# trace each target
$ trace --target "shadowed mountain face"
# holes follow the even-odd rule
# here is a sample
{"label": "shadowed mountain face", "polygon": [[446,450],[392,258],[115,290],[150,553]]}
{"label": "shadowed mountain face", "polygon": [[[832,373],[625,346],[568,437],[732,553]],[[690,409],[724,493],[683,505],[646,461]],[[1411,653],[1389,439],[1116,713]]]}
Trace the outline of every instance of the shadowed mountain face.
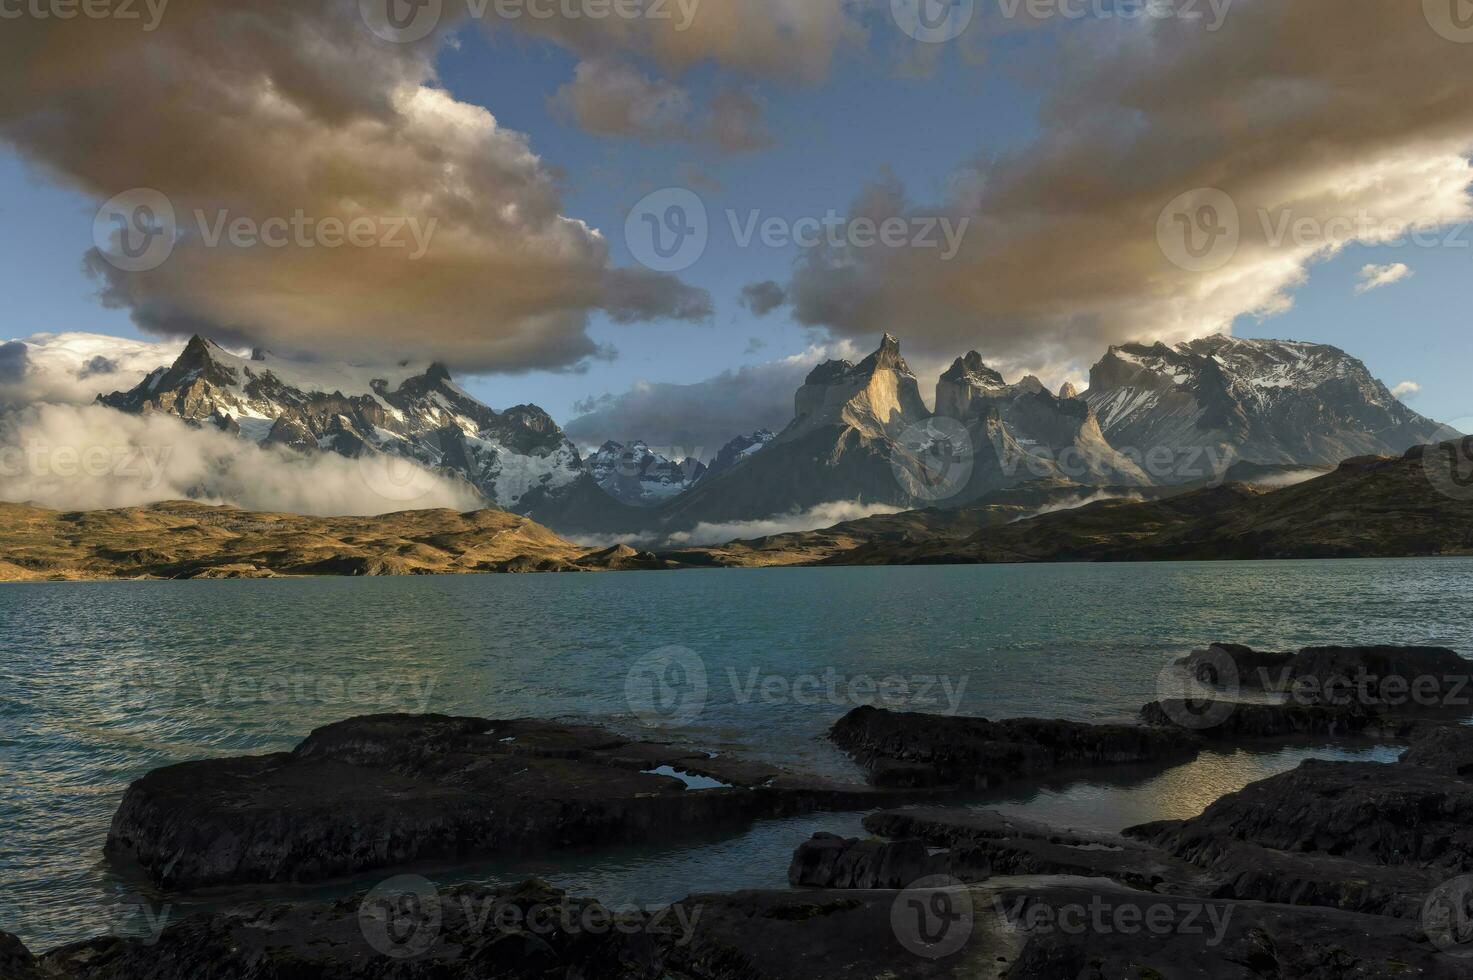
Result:
{"label": "shadowed mountain face", "polygon": [[1333,464],[1361,454],[1400,454],[1413,446],[1452,438],[1458,434],[1406,408],[1356,359],[1333,347],[1288,341],[1244,340],[1218,336],[1170,347],[1133,345],[1112,348],[1092,370],[1090,389],[1085,397],[1098,416],[1104,435],[1116,449],[1203,448],[1234,458],[1273,463]]}
{"label": "shadowed mountain face", "polygon": [[1011,386],[974,351],[959,359],[937,382],[937,417],[953,419],[966,426],[981,464],[975,468],[973,483],[959,497],[964,503],[997,488],[1032,479],[1064,479],[1086,485],[1147,486],[1154,482],[1134,461],[1117,452],[1106,441],[1088,403],[1064,390],[1058,398],[1049,392],[1037,378],[1030,376]]}
{"label": "shadowed mountain face", "polygon": [[1346,461],[1325,476],[1288,487],[1267,490],[1239,482],[1209,487],[1154,501],[1111,500],[980,531],[965,540],[939,538],[917,544],[875,541],[831,560],[832,564],[925,564],[1075,561],[1145,561],[1433,556],[1473,554],[1473,493],[1439,487],[1437,476],[1449,453],[1465,460],[1473,447],[1466,441],[1413,449],[1401,457],[1363,457]]}

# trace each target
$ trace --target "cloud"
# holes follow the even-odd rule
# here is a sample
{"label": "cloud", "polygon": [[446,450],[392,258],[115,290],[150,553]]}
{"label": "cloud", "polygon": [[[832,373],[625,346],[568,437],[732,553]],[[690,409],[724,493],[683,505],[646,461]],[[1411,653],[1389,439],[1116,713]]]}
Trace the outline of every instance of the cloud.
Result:
{"label": "cloud", "polygon": [[1393,388],[1391,392],[1393,396],[1400,400],[1404,400],[1420,393],[1423,387],[1417,382],[1413,381],[1404,381],[1399,383]]}
{"label": "cloud", "polygon": [[752,521],[724,523],[702,523],[689,532],[679,532],[669,536],[667,544],[671,546],[707,546],[784,534],[823,529],[839,524],[875,516],[899,513],[901,508],[855,502],[832,502],[803,511]]}
{"label": "cloud", "polygon": [[707,145],[731,154],[763,149],[773,142],[763,123],[761,102],[749,92],[729,89],[717,93],[708,109],[698,112],[688,91],[669,81],[648,77],[629,64],[596,58],[577,65],[574,79],[560,88],[548,101],[552,111],[565,115],[583,129],[596,135],[639,138],[648,141],[682,141]]}
{"label": "cloud", "polygon": [[[1109,344],[1135,340],[1177,341],[1229,330],[1238,316],[1282,313],[1313,265],[1355,241],[1372,243],[1470,218],[1468,152],[1473,149],[1473,76],[1467,72],[1467,50],[1431,30],[1418,4],[1358,6],[1353,17],[1335,0],[1237,3],[1216,33],[1184,18],[1144,19],[1129,25],[1088,20],[1056,26],[1055,86],[1041,107],[1039,136],[1017,151],[980,155],[960,170],[945,197],[932,206],[916,206],[894,180],[881,180],[852,206],[853,214],[973,220],[958,256],[945,262],[934,247],[808,249],[795,267],[790,293],[798,320],[853,339],[892,329],[920,353],[937,356],[977,347],[998,361],[1025,356],[1061,365],[1093,359]],[[1228,195],[1217,216],[1239,229],[1238,247],[1211,222],[1206,187]],[[1194,262],[1183,246],[1189,229],[1194,250],[1209,246],[1206,264]]]}
{"label": "cloud", "polygon": [[577,66],[574,79],[559,89],[549,101],[552,108],[569,116],[583,129],[593,134],[607,136],[628,136],[654,140],[690,138],[689,119],[692,109],[691,97],[684,89],[667,81],[648,78],[628,64],[602,60],[587,60]]}
{"label": "cloud", "polygon": [[382,457],[354,460],[330,454],[300,455],[284,449],[265,448],[210,428],[194,429],[172,416],[157,414],[134,416],[99,406],[37,404],[0,416],[0,500],[31,503],[59,510],[113,509],[181,499],[237,506],[247,510],[331,516],[380,514],[413,509],[450,508],[465,512],[487,506],[468,485],[422,470],[407,480],[408,463],[391,463]]}
{"label": "cloud", "polygon": [[134,387],[155,369],[173,363],[182,348],[180,343],[150,343],[109,336],[83,333],[40,334],[0,344],[0,409],[21,407],[36,402],[85,405],[95,401],[98,395]]}
{"label": "cloud", "polygon": [[587,399],[577,406],[588,413],[564,426],[571,440],[582,446],[597,446],[609,441],[627,442],[638,439],[651,445],[670,449],[670,454],[710,459],[731,439],[764,428],[779,432],[793,419],[795,394],[815,365],[829,359],[859,359],[858,347],[842,343],[825,347],[815,346],[794,357],[733,369],[701,382],[687,385],[639,382],[626,392]]}
{"label": "cloud", "polygon": [[1364,266],[1359,273],[1360,281],[1354,290],[1358,296],[1377,289],[1392,285],[1414,275],[1410,267],[1403,263],[1395,263],[1381,266],[1370,264]]}
{"label": "cloud", "polygon": [[739,301],[740,305],[752,312],[755,316],[763,317],[787,303],[787,292],[782,285],[773,280],[748,284],[743,287]]}
{"label": "cloud", "polygon": [[[701,306],[683,289],[647,290],[631,305],[601,233],[565,213],[555,175],[521,134],[504,128],[490,110],[457,100],[437,84],[433,63],[440,34],[417,44],[385,44],[364,26],[356,3],[205,0],[171,7],[152,33],[127,20],[20,18],[0,31],[0,137],[52,176],[102,201],[135,188],[154,188],[165,196],[177,216],[178,242],[162,266],[123,272],[96,249],[87,258],[109,304],[126,309],[147,330],[170,336],[204,333],[228,343],[329,356],[350,348],[363,359],[435,358],[461,370],[516,371],[569,366],[597,352],[586,330],[591,313],[607,309],[622,321],[689,316]],[[294,231],[284,247],[211,241],[210,228],[245,218],[262,228],[299,219],[309,228],[304,246]],[[684,42],[616,35],[611,43],[638,43],[677,56]],[[354,222],[372,231],[350,246],[324,228]]]}
{"label": "cloud", "polygon": [[642,269],[613,269],[606,275],[605,305],[610,318],[619,323],[634,323],[666,315],[688,322],[708,321],[714,314],[711,297],[707,291],[686,285],[674,276]]}
{"label": "cloud", "polygon": [[860,49],[868,39],[861,19],[874,0],[673,0],[664,7],[670,17],[581,17],[577,4],[545,5],[552,16],[499,21],[487,18],[487,25],[525,31],[551,39],[586,58],[608,58],[619,54],[651,60],[668,74],[678,74],[703,62],[794,83],[815,83],[827,76],[837,53],[843,48]]}
{"label": "cloud", "polygon": [[727,153],[740,153],[761,150],[773,145],[773,138],[766,128],[763,116],[763,104],[756,95],[747,90],[729,89],[718,93],[712,101],[709,120],[705,129],[706,136],[718,147]]}
{"label": "cloud", "polygon": [[744,354],[751,355],[759,353],[768,346],[766,341],[759,337],[749,337],[747,346],[744,351]]}

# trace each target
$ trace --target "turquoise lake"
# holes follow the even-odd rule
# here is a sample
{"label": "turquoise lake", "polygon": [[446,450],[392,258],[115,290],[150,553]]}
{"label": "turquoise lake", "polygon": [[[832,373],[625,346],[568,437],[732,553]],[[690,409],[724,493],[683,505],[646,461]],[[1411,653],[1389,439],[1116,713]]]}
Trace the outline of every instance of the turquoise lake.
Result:
{"label": "turquoise lake", "polygon": [[[361,714],[395,711],[591,719],[640,736],[687,741],[703,749],[749,753],[796,767],[852,775],[852,766],[822,739],[827,727],[856,703],[880,697],[895,706],[1002,718],[1032,715],[1092,721],[1126,720],[1157,694],[1160,671],[1192,648],[1217,640],[1282,649],[1321,643],[1438,643],[1473,657],[1473,560],[1446,560],[763,570],[570,576],[15,585],[0,587],[0,871],[9,886],[0,900],[0,925],[38,950],[110,930],[145,933],[161,920],[261,896],[245,891],[163,897],[101,858],[109,821],[128,783],[156,766],[206,757],[288,749],[318,725]],[[510,881],[538,875],[616,905],[666,903],[693,892],[784,886],[791,851],[816,829],[859,834],[861,814],[832,814],[763,823],[744,833],[650,848],[503,861],[427,875],[441,881]],[[1191,816],[1222,794],[1309,757],[1395,759],[1395,746],[1296,744],[1262,752],[1214,752],[1170,771],[1109,772],[1090,782],[1022,787],[979,801],[1070,824],[1112,830],[1151,819]],[[672,646],[705,676],[704,695],[681,703],[675,725],[662,725],[632,693],[631,670]],[[344,894],[370,887],[381,876],[274,895],[286,898]]]}

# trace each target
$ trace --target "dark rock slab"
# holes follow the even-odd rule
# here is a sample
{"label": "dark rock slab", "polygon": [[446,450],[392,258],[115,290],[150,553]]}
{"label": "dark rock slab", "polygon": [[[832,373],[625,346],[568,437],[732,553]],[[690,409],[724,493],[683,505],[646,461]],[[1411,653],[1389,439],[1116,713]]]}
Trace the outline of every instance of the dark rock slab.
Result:
{"label": "dark rock slab", "polygon": [[40,980],[39,966],[35,958],[18,938],[8,933],[0,932],[0,978],[7,980]]}
{"label": "dark rock slab", "polygon": [[[354,719],[317,730],[292,753],[195,762],[156,770],[131,785],[112,823],[106,850],[114,858],[135,859],[152,879],[166,888],[189,888],[216,884],[306,882],[417,862],[467,859],[503,853],[523,854],[579,846],[644,842],[725,827],[739,827],[761,817],[842,808],[868,809],[886,794],[796,777],[773,768],[657,744],[631,741],[602,729],[537,721],[504,721],[436,716],[385,715]],[[681,778],[648,772],[664,767],[725,782],[730,788],[692,791]]]}
{"label": "dark rock slab", "polygon": [[1205,684],[1229,687],[1236,685],[1246,689],[1270,691],[1283,689],[1280,680],[1295,654],[1259,651],[1237,644],[1217,643],[1204,650],[1197,650],[1178,662],[1196,679]]}
{"label": "dark rock slab", "polygon": [[1344,737],[1367,734],[1382,734],[1386,732],[1385,720],[1358,706],[1337,707],[1319,704],[1309,705],[1290,703],[1275,704],[1191,699],[1170,699],[1147,704],[1139,715],[1146,725],[1174,729],[1213,740],[1279,738],[1303,736]]}
{"label": "dark rock slab", "polygon": [[691,896],[677,906],[688,909],[687,918],[700,912],[693,942],[670,953],[673,976],[734,980],[893,980],[900,978],[999,980],[1006,975],[1022,944],[996,913],[989,897],[968,891],[954,902],[958,918],[930,935],[940,941],[928,950],[922,932],[930,895],[891,890],[820,891],[761,891]]}
{"label": "dark rock slab", "polygon": [[1372,865],[1405,866],[1441,872],[1444,878],[1473,871],[1473,784],[1421,766],[1309,761],[1289,772],[1256,782],[1211,804],[1198,818],[1178,823],[1153,824],[1125,831],[1128,835],[1143,838],[1200,867],[1214,868],[1233,842],[1245,842],[1291,854],[1327,855]]}
{"label": "dark rock slab", "polygon": [[1440,647],[1372,646],[1322,646],[1305,648],[1296,653],[1263,652],[1235,644],[1215,644],[1206,650],[1196,651],[1179,662],[1197,681],[1231,690],[1242,689],[1287,693],[1294,704],[1352,707],[1379,714],[1410,715],[1437,713],[1454,715],[1473,713],[1473,664],[1452,650]]}
{"label": "dark rock slab", "polygon": [[981,789],[1063,769],[1191,758],[1198,747],[1169,731],[1129,725],[1096,725],[1058,720],[1018,719],[995,722],[986,719],[897,712],[866,706],[853,709],[832,727],[829,738],[866,768],[873,785],[891,788],[939,787]]}
{"label": "dark rock slab", "polygon": [[[927,858],[929,874],[949,874],[961,881],[982,881],[993,876],[1063,875],[1106,878],[1144,890],[1170,889],[1178,893],[1210,894],[1216,886],[1214,879],[1199,869],[1152,846],[1119,835],[1063,829],[986,810],[923,808],[883,811],[866,817],[865,828],[878,835],[910,838],[948,849]],[[843,887],[836,882],[829,887]]]}
{"label": "dark rock slab", "polygon": [[[1027,941],[1007,980],[1162,980],[1387,980],[1401,976],[1445,980],[1473,977],[1473,961],[1448,955],[1431,942],[1417,922],[1327,909],[1248,902],[1211,901],[1146,894],[1103,883],[1078,881],[1002,890],[999,896],[1006,917],[1022,926]],[[1083,920],[1085,928],[1065,927]]]}
{"label": "dark rock slab", "polygon": [[1213,861],[1213,869],[1221,882],[1214,892],[1214,896],[1297,905],[1312,905],[1420,921],[1427,896],[1447,878],[1444,874],[1413,867],[1376,865],[1356,860],[1322,854],[1289,853],[1242,842],[1230,842]]}
{"label": "dark rock slab", "polygon": [[1416,734],[1410,747],[1400,760],[1402,764],[1430,768],[1451,776],[1466,777],[1473,774],[1473,728],[1458,726],[1437,726],[1422,731]]}
{"label": "dark rock slab", "polygon": [[[851,839],[820,832],[797,849],[789,869],[789,883],[796,887],[836,889],[902,889],[929,875],[950,872],[950,862],[933,860],[925,844],[918,840],[883,841]],[[982,880],[990,876],[990,866],[984,866],[979,875],[964,880]]]}
{"label": "dark rock slab", "polygon": [[165,930],[152,945],[138,939],[107,937],[66,946],[42,957],[40,966],[51,980],[392,980],[491,980],[495,978],[587,978],[591,980],[659,980],[667,976],[664,947],[680,940],[679,924],[667,925],[650,913],[608,910],[592,899],[573,897],[536,881],[500,891],[470,887],[441,892],[430,889],[376,892],[332,904],[256,905],[222,914],[191,917]]}

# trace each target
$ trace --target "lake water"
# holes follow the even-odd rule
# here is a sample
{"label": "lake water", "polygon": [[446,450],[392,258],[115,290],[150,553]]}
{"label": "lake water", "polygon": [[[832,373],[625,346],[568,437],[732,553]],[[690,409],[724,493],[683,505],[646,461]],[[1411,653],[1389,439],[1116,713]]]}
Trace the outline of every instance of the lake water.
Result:
{"label": "lake water", "polygon": [[[615,575],[229,582],[50,584],[0,587],[0,927],[39,949],[107,931],[147,932],[153,922],[258,896],[244,891],[166,898],[104,864],[100,848],[127,783],[157,766],[204,757],[287,750],[318,725],[366,712],[426,711],[496,717],[569,717],[832,773],[853,770],[821,737],[833,720],[874,692],[903,706],[1000,718],[1031,715],[1093,721],[1124,720],[1157,695],[1157,677],[1170,660],[1219,639],[1275,649],[1334,642],[1439,643],[1473,657],[1473,560],[1449,560],[768,570]],[[657,847],[502,862],[430,876],[442,881],[511,881],[537,874],[615,904],[668,902],[695,891],[784,886],[791,851],[817,829],[859,834],[861,814],[835,814],[761,823],[747,833]],[[1394,759],[1393,746],[1297,745],[1261,752],[1208,753],[1193,764],[1162,772],[1121,770],[1086,782],[1020,788],[983,801],[1076,826],[1114,829],[1151,819],[1192,816],[1218,796],[1310,757]],[[675,700],[652,705],[641,668],[654,657],[682,665]],[[315,898],[369,887],[382,875],[287,894]]]}

